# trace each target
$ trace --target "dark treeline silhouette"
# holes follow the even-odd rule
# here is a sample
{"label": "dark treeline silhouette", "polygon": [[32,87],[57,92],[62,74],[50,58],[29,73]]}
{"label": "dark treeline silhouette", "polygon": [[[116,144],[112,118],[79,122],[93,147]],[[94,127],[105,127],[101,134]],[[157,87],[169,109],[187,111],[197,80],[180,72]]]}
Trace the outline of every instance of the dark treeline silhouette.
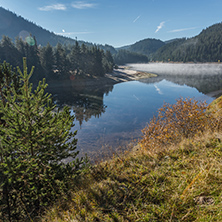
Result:
{"label": "dark treeline silhouette", "polygon": [[38,46],[35,37],[31,36],[26,37],[25,42],[21,37],[17,37],[14,44],[9,37],[5,36],[4,35],[0,43],[0,62],[6,61],[13,66],[22,66],[22,58],[27,56],[27,61],[28,67],[35,66],[35,71],[31,81],[35,82],[45,77],[47,81],[54,80],[58,80],[75,79],[88,77],[93,76],[104,76],[104,74],[113,70],[113,64],[114,66],[113,58],[110,52],[102,50],[98,46],[94,45],[92,47],[88,47],[84,44],[80,44],[76,41],[75,45],[63,45],[59,43],[53,48],[49,43],[45,46]]}

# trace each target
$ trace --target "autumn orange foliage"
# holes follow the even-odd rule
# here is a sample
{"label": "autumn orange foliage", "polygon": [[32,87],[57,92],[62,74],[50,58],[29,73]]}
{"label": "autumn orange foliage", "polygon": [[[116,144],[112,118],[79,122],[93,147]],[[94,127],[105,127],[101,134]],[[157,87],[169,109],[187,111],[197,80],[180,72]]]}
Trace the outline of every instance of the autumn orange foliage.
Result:
{"label": "autumn orange foliage", "polygon": [[152,150],[165,147],[174,143],[178,143],[184,138],[190,138],[196,135],[200,134],[207,129],[212,130],[216,127],[216,120],[212,113],[206,112],[207,106],[207,102],[200,102],[192,98],[186,99],[181,98],[177,100],[175,104],[169,104],[165,103],[162,108],[158,109],[158,114],[152,118],[147,127],[142,130],[143,136],[140,141],[140,145],[143,149],[148,150]]}

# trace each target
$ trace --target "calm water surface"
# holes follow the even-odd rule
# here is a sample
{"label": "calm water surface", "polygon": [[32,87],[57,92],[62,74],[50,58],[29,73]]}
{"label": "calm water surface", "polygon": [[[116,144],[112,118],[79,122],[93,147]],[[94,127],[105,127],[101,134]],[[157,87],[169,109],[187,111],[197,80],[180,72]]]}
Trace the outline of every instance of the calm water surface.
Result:
{"label": "calm water surface", "polygon": [[[209,103],[214,99],[198,91],[196,88],[185,85],[179,85],[164,79],[154,82],[154,80],[149,79],[144,82],[135,81],[122,83],[114,85],[111,91],[103,95],[103,98],[94,96],[97,101],[103,101],[102,110],[101,108],[101,104],[98,106],[101,112],[87,116],[81,118],[81,121],[78,120],[78,108],[74,107],[73,114],[77,113],[77,118],[75,121],[75,126],[72,130],[78,130],[77,136],[78,140],[78,149],[83,153],[98,153],[110,150],[119,146],[124,145],[131,141],[141,137],[141,131],[146,125],[149,120],[156,112],[156,110],[162,106],[164,102],[171,103],[175,103],[176,99],[181,97],[185,98],[187,97],[194,98],[201,101],[205,100]],[[87,113],[87,109],[81,108],[83,113]]]}
{"label": "calm water surface", "polygon": [[138,140],[141,136],[141,129],[143,129],[156,112],[164,103],[175,103],[177,99],[181,97],[186,98],[194,98],[201,101],[212,102],[214,98],[209,96],[212,91],[222,90],[222,65],[203,65],[199,64],[187,65],[152,64],[140,65],[136,64],[133,69],[157,73],[159,77],[135,81],[122,83],[114,85],[100,85],[89,87],[84,82],[73,85],[68,86],[64,83],[57,83],[57,85],[51,85],[49,90],[53,95],[58,105],[62,106],[65,104],[70,106],[73,114],[75,115],[75,125],[72,130],[77,130],[78,143],[77,147],[81,155],[86,153],[90,156],[97,154],[101,156],[107,152],[109,155],[120,146],[122,147],[134,140]]}

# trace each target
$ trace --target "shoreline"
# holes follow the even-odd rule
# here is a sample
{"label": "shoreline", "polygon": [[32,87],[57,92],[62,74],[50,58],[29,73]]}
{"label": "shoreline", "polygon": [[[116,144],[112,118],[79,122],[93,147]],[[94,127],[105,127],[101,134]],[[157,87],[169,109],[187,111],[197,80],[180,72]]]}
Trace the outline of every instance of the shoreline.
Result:
{"label": "shoreline", "polygon": [[129,66],[120,66],[116,69],[113,69],[113,72],[109,73],[107,73],[102,77],[94,76],[87,78],[79,79],[75,81],[71,81],[71,85],[74,86],[83,86],[83,85],[88,87],[92,86],[94,87],[96,86],[113,85],[124,82],[132,81],[136,81],[141,79],[145,79],[155,77],[157,77],[157,75],[149,72],[140,71],[131,69]]}
{"label": "shoreline", "polygon": [[[112,73],[107,73],[102,77],[95,76],[91,76],[83,78],[80,78],[72,80],[71,79],[62,81],[62,85],[64,86],[79,87],[88,87],[88,88],[97,86],[99,87],[108,86],[112,86],[119,83],[131,81],[136,81],[141,79],[145,79],[155,77],[157,77],[157,75],[149,72],[139,71],[131,69],[131,67],[127,66],[120,66],[116,69],[115,70],[114,68]],[[52,80],[48,82],[51,87],[56,87],[61,85],[61,82],[56,80]]]}
{"label": "shoreline", "polygon": [[149,72],[134,70],[132,69],[128,66],[120,66],[116,69],[114,69],[112,73],[105,74],[105,78],[107,78],[117,83],[125,82],[130,81],[134,81],[147,78],[156,77],[157,77],[157,75]]}
{"label": "shoreline", "polygon": [[75,87],[79,88],[79,87],[83,88],[86,87],[88,88],[98,86],[96,87],[112,86],[119,83],[131,81],[136,81],[141,79],[145,79],[155,77],[157,77],[157,75],[149,72],[133,70],[131,67],[127,66],[120,66],[116,69],[113,69],[113,72],[109,73],[106,73],[103,77],[97,76],[86,76],[83,78],[72,79],[63,80],[62,82],[57,80],[52,80],[47,83],[53,88],[63,85],[65,87]]}

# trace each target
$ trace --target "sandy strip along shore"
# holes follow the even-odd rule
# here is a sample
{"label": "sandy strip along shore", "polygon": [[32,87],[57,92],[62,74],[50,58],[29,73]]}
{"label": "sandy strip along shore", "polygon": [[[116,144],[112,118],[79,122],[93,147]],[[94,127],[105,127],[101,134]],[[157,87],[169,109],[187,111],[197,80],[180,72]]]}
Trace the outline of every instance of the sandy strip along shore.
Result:
{"label": "sandy strip along shore", "polygon": [[112,73],[108,74],[105,75],[105,77],[114,81],[118,83],[121,82],[132,81],[147,78],[154,77],[158,76],[157,75],[147,72],[133,70],[126,66],[119,66],[118,69],[114,69],[114,71]]}

